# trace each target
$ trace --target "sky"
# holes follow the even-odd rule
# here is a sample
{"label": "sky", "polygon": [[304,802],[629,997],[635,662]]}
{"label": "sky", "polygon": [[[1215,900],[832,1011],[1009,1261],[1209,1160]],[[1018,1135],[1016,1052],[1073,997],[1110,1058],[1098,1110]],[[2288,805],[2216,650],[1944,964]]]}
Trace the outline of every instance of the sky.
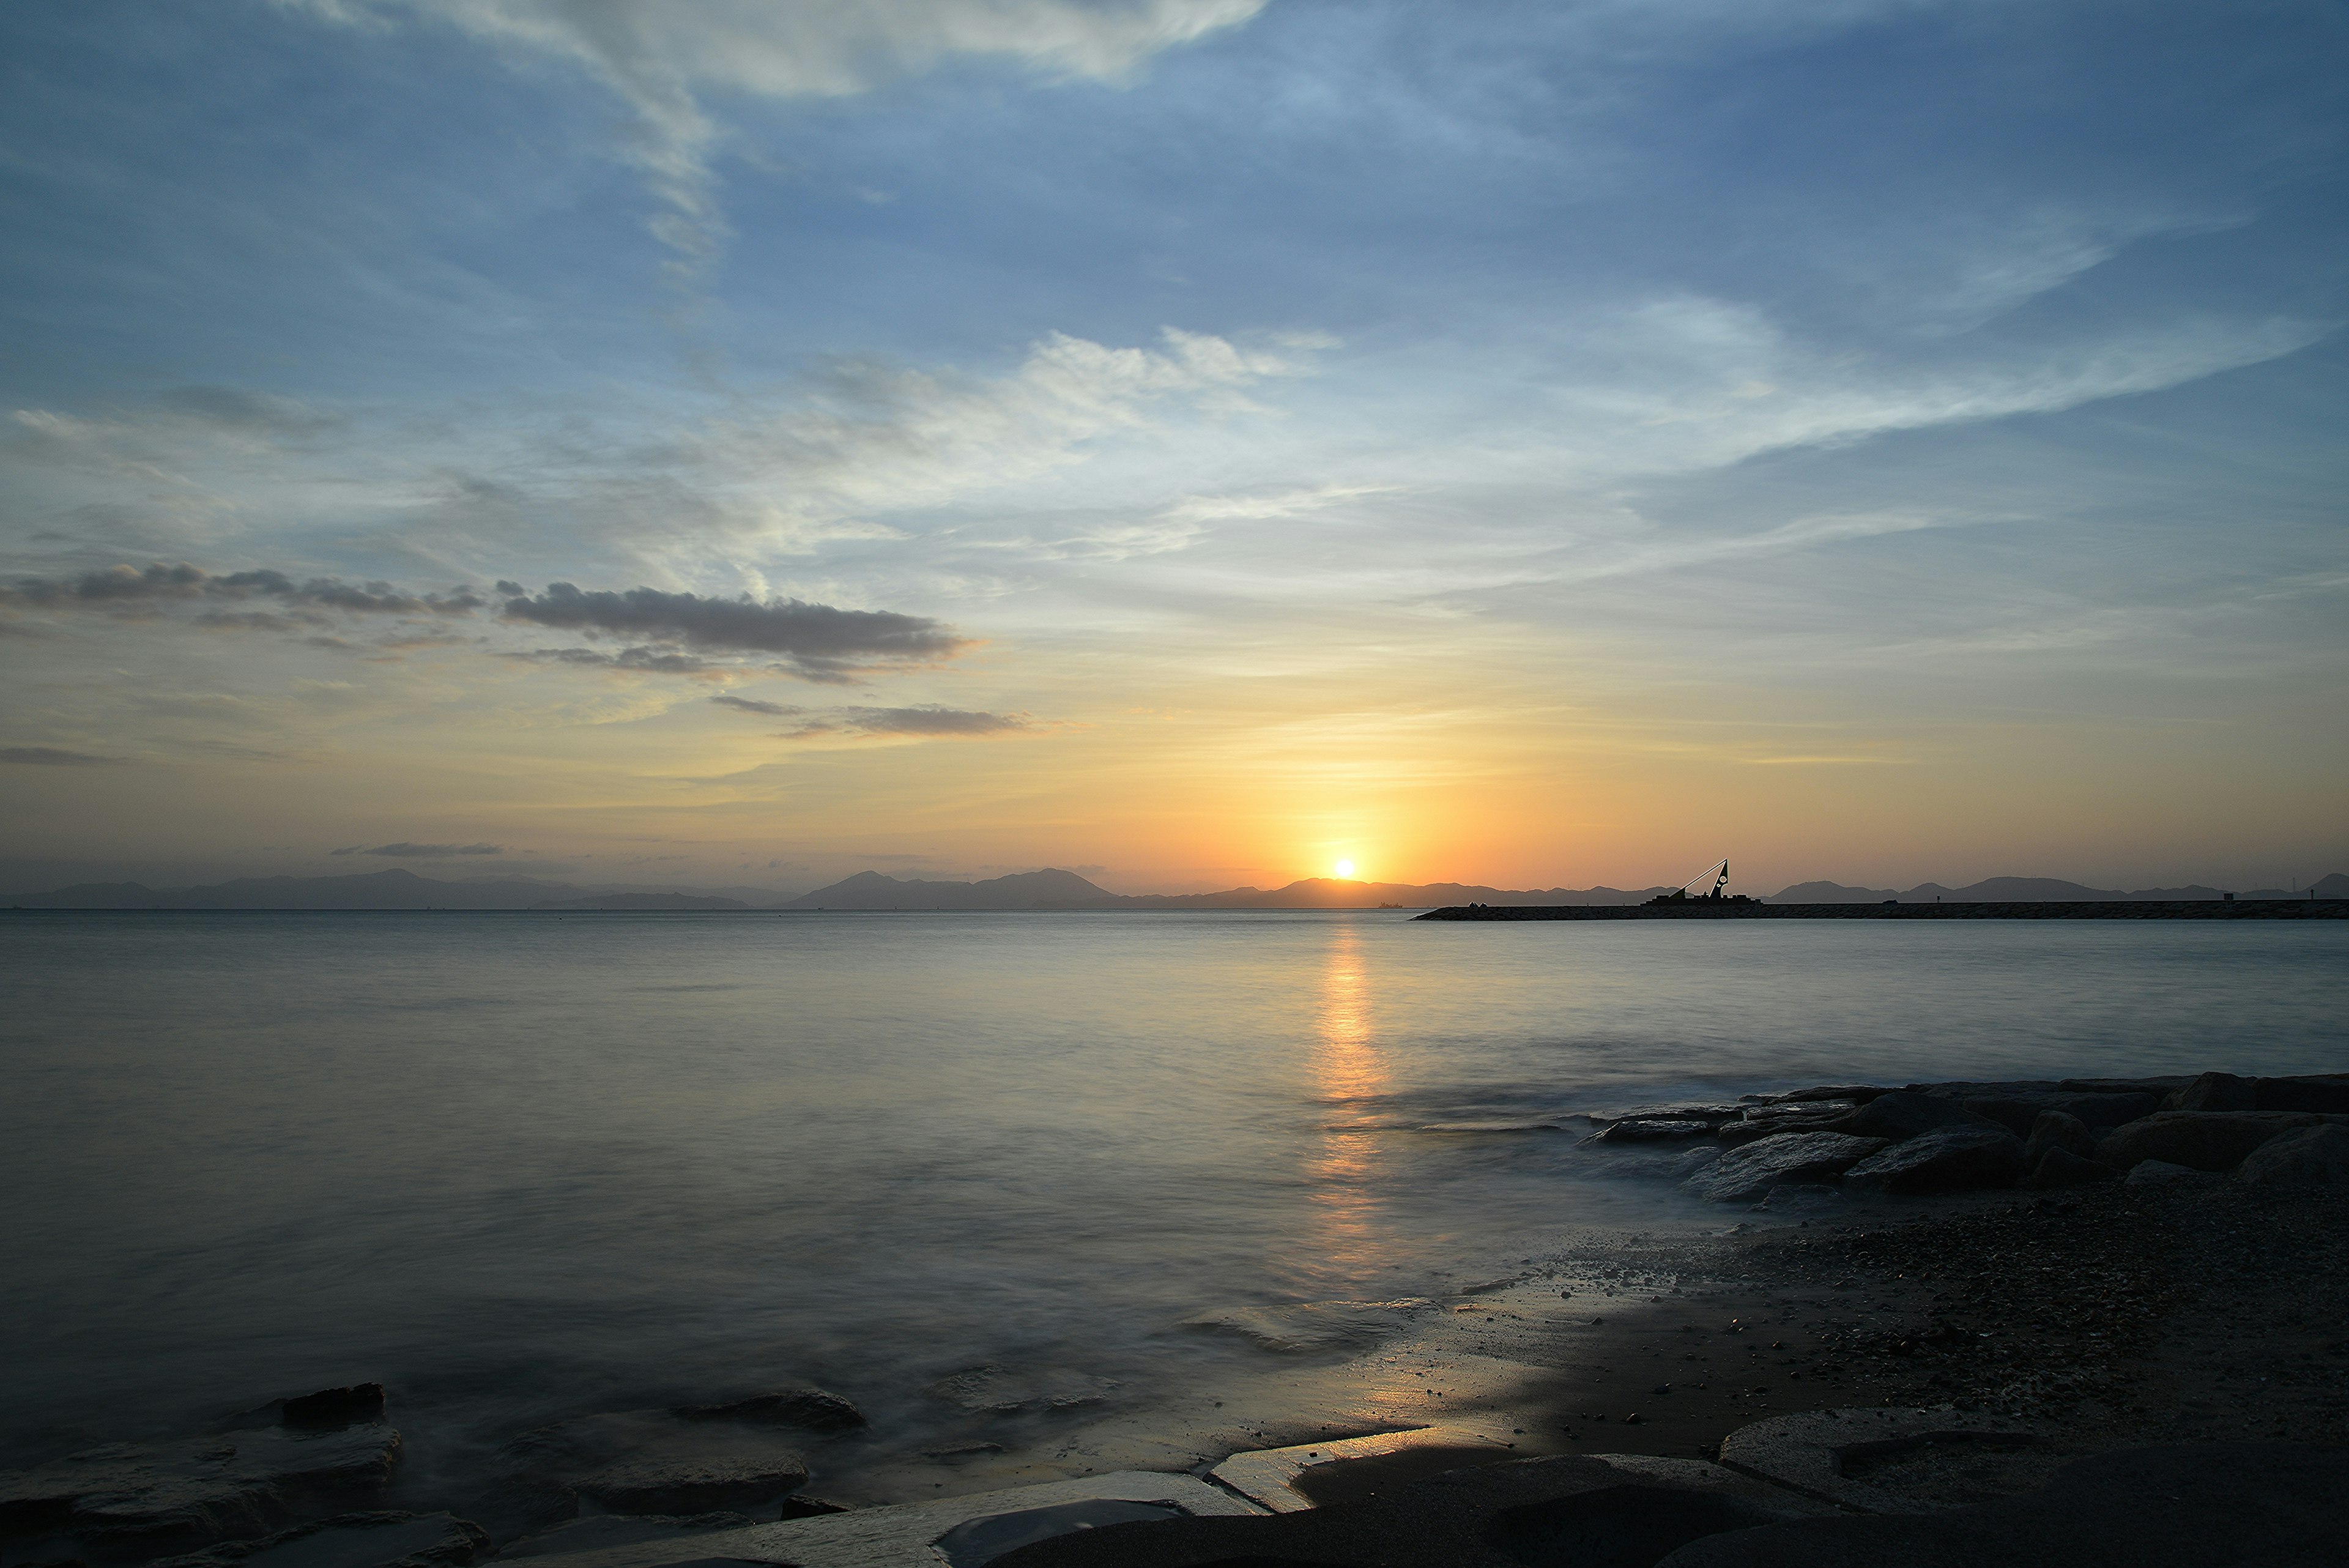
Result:
{"label": "sky", "polygon": [[0,34],[0,884],[409,870],[626,886],[811,888],[857,869],[951,878],[1067,866],[1119,892],[1277,885],[1350,861],[1365,879],[1533,887],[1671,884],[1725,855],[1749,891],[1818,877],[1878,888],[2022,873],[2116,886],[2274,886],[2349,867],[2349,18],[2339,3],[1874,0],[15,0]]}

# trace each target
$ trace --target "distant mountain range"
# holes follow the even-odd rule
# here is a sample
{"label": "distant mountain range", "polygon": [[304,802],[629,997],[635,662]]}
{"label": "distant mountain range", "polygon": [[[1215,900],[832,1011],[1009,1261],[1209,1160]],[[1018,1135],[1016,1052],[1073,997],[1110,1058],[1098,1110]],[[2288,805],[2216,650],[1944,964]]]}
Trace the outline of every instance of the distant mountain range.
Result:
{"label": "distant mountain range", "polygon": [[[1117,895],[1069,870],[1048,869],[971,882],[902,880],[869,870],[792,899],[758,888],[729,888],[725,892],[595,892],[566,884],[517,877],[457,881],[433,879],[398,868],[367,874],[243,878],[203,887],[159,890],[133,882],[81,884],[47,892],[0,895],[0,904],[26,909],[333,909],[748,910],[1286,909],[1444,907],[1477,903],[1500,906],[1636,904],[1671,889],[1663,888],[1511,890],[1457,884],[1409,885],[1309,878],[1270,890],[1246,888],[1191,895]],[[1930,902],[2217,899],[2222,891],[2199,886],[2122,892],[2044,878],[1995,877],[1956,889],[1931,883],[1899,892],[1816,881],[1791,886],[1767,900],[1773,903]],[[2349,876],[2335,872],[2313,885],[2318,898],[2349,898]],[[2311,892],[2272,888],[2237,893],[2239,898],[2307,898]]]}
{"label": "distant mountain range", "polygon": [[[1930,882],[1904,891],[1847,887],[1827,880],[1792,885],[1766,901],[1777,904],[1880,902],[1889,898],[1905,902],[2049,902],[2094,901],[2184,901],[2222,898],[2224,890],[2199,885],[2127,891],[2094,888],[2058,879],[2002,877],[1955,888]],[[2314,896],[2320,898],[2349,898],[2349,875],[2334,873],[2314,883]],[[2234,892],[2238,899],[2309,898],[2311,889],[2270,888]]]}
{"label": "distant mountain range", "polygon": [[799,898],[782,907],[799,909],[865,910],[906,909],[1360,909],[1389,904],[1410,908],[1427,908],[1475,902],[1521,904],[1568,903],[1634,904],[1670,889],[1651,888],[1630,891],[1609,888],[1512,891],[1455,884],[1410,885],[1309,878],[1270,890],[1246,888],[1193,895],[1116,895],[1070,871],[1048,869],[968,883],[898,879],[868,870]]}

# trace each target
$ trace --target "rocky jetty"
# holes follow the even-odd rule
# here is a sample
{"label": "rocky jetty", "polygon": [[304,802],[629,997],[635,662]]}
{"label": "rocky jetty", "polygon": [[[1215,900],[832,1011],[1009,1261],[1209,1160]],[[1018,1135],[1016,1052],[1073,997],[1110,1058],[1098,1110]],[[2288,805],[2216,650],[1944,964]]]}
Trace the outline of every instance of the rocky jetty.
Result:
{"label": "rocky jetty", "polygon": [[1692,1149],[1687,1184],[1708,1198],[1725,1202],[1758,1202],[1781,1187],[1826,1186],[1897,1193],[1938,1193],[2013,1188],[2052,1189],[2123,1178],[2149,1162],[2270,1185],[2320,1184],[2349,1180],[2349,1075],[2254,1078],[2211,1071],[2198,1076],[1825,1086],[1720,1104],[1666,1105],[1600,1116],[1593,1141],[1605,1144],[1686,1143]]}

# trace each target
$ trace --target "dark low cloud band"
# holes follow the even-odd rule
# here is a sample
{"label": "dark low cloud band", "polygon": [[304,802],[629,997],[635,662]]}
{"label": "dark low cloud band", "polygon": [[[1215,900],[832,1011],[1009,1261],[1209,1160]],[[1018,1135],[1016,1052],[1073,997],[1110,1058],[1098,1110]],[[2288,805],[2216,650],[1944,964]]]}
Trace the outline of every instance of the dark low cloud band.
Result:
{"label": "dark low cloud band", "polygon": [[847,610],[791,598],[761,603],[747,597],[727,599],[642,587],[621,592],[584,590],[559,581],[539,595],[507,598],[502,611],[507,621],[681,645],[708,652],[776,654],[802,672],[822,677],[871,665],[926,662],[952,655],[968,644],[936,620],[889,611]]}

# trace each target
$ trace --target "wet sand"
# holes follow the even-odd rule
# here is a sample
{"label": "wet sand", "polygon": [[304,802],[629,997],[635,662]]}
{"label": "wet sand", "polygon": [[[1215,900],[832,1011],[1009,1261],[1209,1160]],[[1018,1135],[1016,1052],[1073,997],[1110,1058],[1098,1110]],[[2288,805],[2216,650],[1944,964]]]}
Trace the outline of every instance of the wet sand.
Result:
{"label": "wet sand", "polygon": [[1133,1468],[1203,1469],[1232,1452],[1438,1425],[1505,1445],[1364,1462],[1319,1478],[1322,1501],[1388,1488],[1450,1464],[1556,1453],[1600,1452],[1712,1459],[1727,1433],[1771,1415],[1843,1407],[1940,1407],[1989,1412],[2042,1433],[2044,1444],[2021,1455],[1984,1455],[1976,1480],[1992,1491],[2023,1487],[2064,1459],[2156,1442],[2256,1438],[2339,1445],[2349,1435],[2349,1190],[2261,1189],[2220,1176],[2191,1176],[2040,1195],[2009,1192],[1911,1200],[1826,1199],[1809,1220],[1728,1220],[1723,1233],[1685,1240],[1621,1239],[1531,1262],[1520,1278],[1420,1309],[1410,1332],[1348,1362],[1278,1368],[1148,1411],[1071,1425],[1048,1446],[973,1456],[949,1483],[886,1463],[859,1477],[858,1492],[902,1497]]}

